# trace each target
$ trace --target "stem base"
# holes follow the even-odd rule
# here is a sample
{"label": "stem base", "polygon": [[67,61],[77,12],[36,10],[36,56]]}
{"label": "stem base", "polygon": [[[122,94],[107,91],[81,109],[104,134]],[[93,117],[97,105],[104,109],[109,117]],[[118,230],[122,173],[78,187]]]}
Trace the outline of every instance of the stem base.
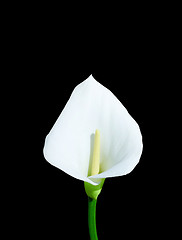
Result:
{"label": "stem base", "polygon": [[91,199],[93,198],[88,197],[88,223],[89,229],[90,239],[93,240],[98,240],[96,226],[96,206],[97,200],[95,199]]}

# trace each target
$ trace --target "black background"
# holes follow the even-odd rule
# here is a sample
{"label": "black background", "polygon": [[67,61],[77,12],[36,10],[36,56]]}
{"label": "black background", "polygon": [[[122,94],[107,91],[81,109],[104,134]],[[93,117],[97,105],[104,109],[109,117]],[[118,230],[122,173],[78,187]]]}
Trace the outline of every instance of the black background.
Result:
{"label": "black background", "polygon": [[[11,225],[14,235],[26,237],[45,237],[53,239],[89,239],[87,223],[87,197],[84,191],[83,182],[75,179],[49,164],[44,158],[42,152],[45,138],[68,100],[75,86],[92,74],[96,80],[112,91],[138,123],[141,129],[144,147],[140,162],[130,174],[120,177],[106,179],[102,192],[98,198],[97,209],[97,227],[99,239],[127,239],[132,236],[148,238],[163,235],[166,230],[164,222],[171,222],[169,215],[171,210],[166,208],[166,200],[169,196],[169,187],[163,165],[166,160],[161,158],[161,153],[166,149],[161,143],[162,128],[163,124],[160,117],[163,113],[166,99],[162,94],[165,90],[167,84],[163,76],[164,71],[168,71],[163,61],[165,54],[164,48],[165,44],[162,34],[163,29],[158,21],[157,25],[151,18],[135,16],[123,20],[121,26],[101,22],[97,28],[91,24],[84,26],[83,21],[77,22],[69,22],[64,18],[56,25],[56,19],[42,18],[37,17],[35,22],[28,20],[24,23],[21,18],[17,23],[11,22],[11,35],[9,39],[9,59],[12,68],[7,70],[7,96],[9,100],[10,126],[12,130],[11,150],[6,151],[11,157],[11,163],[8,168],[7,179],[11,179],[7,184],[6,192],[8,208],[4,222]],[[11,77],[11,84],[8,83]]]}

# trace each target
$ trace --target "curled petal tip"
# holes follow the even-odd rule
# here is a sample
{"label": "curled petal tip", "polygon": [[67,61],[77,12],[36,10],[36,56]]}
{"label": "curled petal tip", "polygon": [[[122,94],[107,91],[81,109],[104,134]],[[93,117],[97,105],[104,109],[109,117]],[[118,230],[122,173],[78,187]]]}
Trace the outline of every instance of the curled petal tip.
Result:
{"label": "curled petal tip", "polygon": [[92,81],[96,81],[92,74],[86,79]]}

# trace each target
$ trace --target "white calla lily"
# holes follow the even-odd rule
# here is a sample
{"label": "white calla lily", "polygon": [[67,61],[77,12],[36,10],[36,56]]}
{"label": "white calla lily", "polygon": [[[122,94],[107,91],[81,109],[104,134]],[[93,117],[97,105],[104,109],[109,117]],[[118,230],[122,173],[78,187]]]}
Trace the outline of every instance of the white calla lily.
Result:
{"label": "white calla lily", "polygon": [[[51,130],[47,136],[45,142],[44,151],[44,155],[47,161],[56,167],[60,169],[73,177],[95,185],[99,183],[101,179],[119,176],[127,174],[132,171],[139,161],[142,151],[143,146],[141,133],[138,125],[118,99],[113,94],[113,93],[98,82],[91,76],[76,87],[62,112]],[[93,147],[94,135],[97,128],[100,133],[100,160],[99,173],[93,176],[89,176],[90,163],[93,153]]]}

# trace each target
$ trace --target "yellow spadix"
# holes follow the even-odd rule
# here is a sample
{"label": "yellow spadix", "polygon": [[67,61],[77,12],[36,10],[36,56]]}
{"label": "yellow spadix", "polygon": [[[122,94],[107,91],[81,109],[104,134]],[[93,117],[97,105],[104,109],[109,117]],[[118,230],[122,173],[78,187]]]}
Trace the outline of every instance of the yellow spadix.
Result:
{"label": "yellow spadix", "polygon": [[91,164],[91,172],[90,170],[91,176],[95,175],[99,173],[100,157],[100,134],[99,130],[96,130],[95,132],[94,143],[93,154],[93,158]]}
{"label": "yellow spadix", "polygon": [[[100,162],[100,134],[99,130],[96,130],[95,133],[94,141],[93,154],[93,158],[91,159],[90,168],[90,177],[95,175],[99,174],[100,168],[99,170]],[[85,190],[88,196],[91,198],[96,200],[102,189],[103,184],[105,179],[100,179],[100,183],[97,185],[93,185],[87,182],[84,182]]]}

